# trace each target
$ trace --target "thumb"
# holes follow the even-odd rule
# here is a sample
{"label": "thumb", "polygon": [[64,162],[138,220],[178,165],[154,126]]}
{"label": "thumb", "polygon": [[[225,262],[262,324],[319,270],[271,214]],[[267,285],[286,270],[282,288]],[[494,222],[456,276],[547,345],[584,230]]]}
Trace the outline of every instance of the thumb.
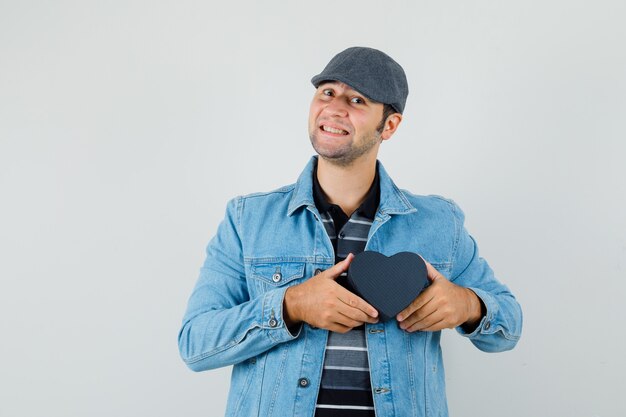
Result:
{"label": "thumb", "polygon": [[349,266],[355,256],[351,252],[344,260],[336,264],[332,267],[325,271],[328,278],[335,280],[344,272],[348,270]]}
{"label": "thumb", "polygon": [[443,277],[428,261],[424,260],[427,270],[427,276],[429,280],[431,283],[440,278]]}

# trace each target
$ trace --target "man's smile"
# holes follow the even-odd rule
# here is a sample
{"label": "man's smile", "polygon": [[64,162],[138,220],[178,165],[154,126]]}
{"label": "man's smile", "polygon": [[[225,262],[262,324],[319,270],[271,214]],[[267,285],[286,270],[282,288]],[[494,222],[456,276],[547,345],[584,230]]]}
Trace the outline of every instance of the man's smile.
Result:
{"label": "man's smile", "polygon": [[350,133],[349,132],[336,126],[331,126],[326,124],[322,124],[320,127],[321,130],[327,133],[329,133],[339,135],[347,135]]}

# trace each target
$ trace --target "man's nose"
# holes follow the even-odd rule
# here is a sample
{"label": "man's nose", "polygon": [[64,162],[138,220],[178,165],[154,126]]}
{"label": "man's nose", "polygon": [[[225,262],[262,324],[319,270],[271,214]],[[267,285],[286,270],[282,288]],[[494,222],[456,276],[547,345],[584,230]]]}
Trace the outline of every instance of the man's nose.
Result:
{"label": "man's nose", "polygon": [[346,103],[339,99],[335,99],[328,103],[326,107],[324,108],[324,112],[329,116],[339,117],[343,117],[347,116],[348,111]]}

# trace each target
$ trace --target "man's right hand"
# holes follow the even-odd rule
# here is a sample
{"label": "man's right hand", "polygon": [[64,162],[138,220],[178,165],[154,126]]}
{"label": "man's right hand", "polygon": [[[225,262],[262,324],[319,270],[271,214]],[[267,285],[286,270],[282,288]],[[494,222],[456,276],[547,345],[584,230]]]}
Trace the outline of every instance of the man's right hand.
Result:
{"label": "man's right hand", "polygon": [[288,288],[285,292],[283,314],[285,323],[290,327],[299,322],[306,322],[312,326],[342,333],[346,332],[365,323],[377,323],[378,312],[364,300],[340,285],[335,281],[343,272],[347,271],[354,256],[350,253],[346,259],[302,283]]}

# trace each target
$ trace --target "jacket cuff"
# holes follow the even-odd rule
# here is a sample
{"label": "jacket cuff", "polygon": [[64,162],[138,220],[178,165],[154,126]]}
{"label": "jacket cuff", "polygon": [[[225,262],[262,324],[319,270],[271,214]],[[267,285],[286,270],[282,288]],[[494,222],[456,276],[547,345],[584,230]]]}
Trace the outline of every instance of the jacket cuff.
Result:
{"label": "jacket cuff", "polygon": [[477,288],[467,287],[471,290],[478,296],[484,305],[486,311],[484,316],[474,330],[468,333],[464,330],[462,326],[458,326],[456,329],[458,333],[470,339],[480,335],[493,334],[495,331],[495,326],[493,326],[493,322],[498,310],[498,305],[495,301],[492,295],[485,291]]}
{"label": "jacket cuff", "polygon": [[261,328],[268,331],[268,335],[273,341],[278,343],[290,341],[298,337],[303,326],[293,327],[292,330],[297,332],[293,335],[286,325],[283,319],[283,304],[286,288],[280,288],[268,292],[264,294],[262,306],[262,315]]}

